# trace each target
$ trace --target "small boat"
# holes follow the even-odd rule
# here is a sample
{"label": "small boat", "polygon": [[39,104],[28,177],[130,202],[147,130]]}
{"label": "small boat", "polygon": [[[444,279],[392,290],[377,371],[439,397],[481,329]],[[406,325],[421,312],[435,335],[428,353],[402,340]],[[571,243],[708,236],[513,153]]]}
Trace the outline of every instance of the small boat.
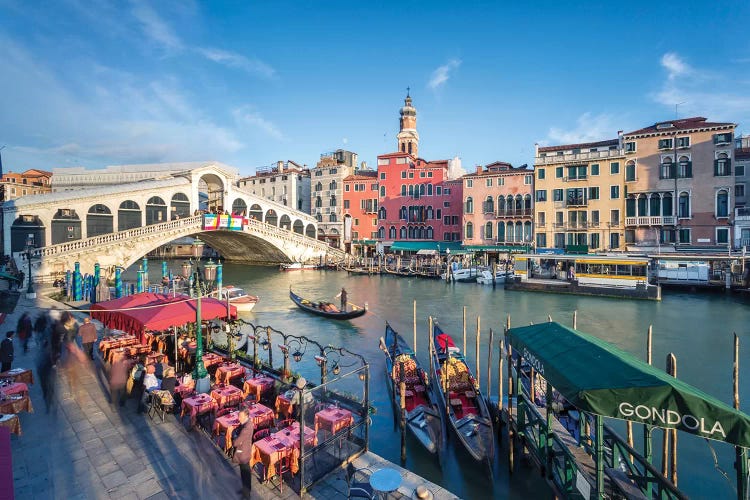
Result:
{"label": "small boat", "polygon": [[239,312],[248,312],[252,310],[259,300],[259,297],[248,294],[241,288],[229,285],[222,288],[221,296],[221,300],[229,300],[230,305],[235,306]]}
{"label": "small boat", "polygon": [[317,264],[304,264],[300,262],[296,262],[288,264],[280,264],[280,271],[297,271],[312,270],[316,270],[320,268]]}
{"label": "small boat", "polygon": [[[476,279],[478,284],[487,285],[493,285],[493,276],[491,270],[483,270],[480,274]],[[495,274],[494,279],[494,284],[504,284],[506,280],[513,277],[513,271],[507,272],[498,270]]]}
{"label": "small boat", "polygon": [[367,311],[366,307],[360,307],[350,303],[352,310],[342,311],[334,304],[330,302],[322,302],[324,301],[314,302],[296,295],[290,288],[290,298],[297,306],[306,311],[311,313],[333,319],[345,320],[355,318],[364,315]]}
{"label": "small boat", "polygon": [[431,354],[434,383],[441,409],[446,412],[447,419],[459,440],[467,451],[477,462],[486,463],[491,471],[494,454],[494,439],[492,419],[485,401],[479,390],[478,384],[461,353],[450,336],[442,331],[436,321],[433,326],[434,347]]}
{"label": "small boat", "polygon": [[468,283],[469,282],[476,282],[476,278],[480,275],[482,270],[481,268],[474,267],[472,268],[465,268],[455,269],[445,273],[441,274],[441,279],[448,281]]}
{"label": "small boat", "polygon": [[380,343],[380,349],[384,352],[386,373],[389,380],[388,386],[395,412],[400,415],[400,406],[401,396],[399,386],[401,364],[404,369],[406,416],[406,425],[409,430],[430,453],[439,453],[442,447],[444,431],[442,416],[437,397],[432,389],[428,375],[421,367],[414,353],[409,347],[406,341],[386,322],[385,335],[385,341],[381,336]]}

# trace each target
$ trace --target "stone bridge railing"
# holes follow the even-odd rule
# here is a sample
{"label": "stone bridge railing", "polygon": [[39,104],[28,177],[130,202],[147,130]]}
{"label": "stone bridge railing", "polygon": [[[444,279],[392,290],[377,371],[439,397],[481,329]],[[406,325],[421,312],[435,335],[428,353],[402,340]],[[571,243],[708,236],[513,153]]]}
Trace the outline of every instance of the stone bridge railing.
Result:
{"label": "stone bridge railing", "polygon": [[327,255],[335,260],[343,261],[351,256],[342,250],[332,247],[322,241],[292,231],[281,229],[275,226],[253,219],[249,219],[246,224],[246,230],[254,233],[279,239],[291,243],[308,247],[316,251],[329,254]]}

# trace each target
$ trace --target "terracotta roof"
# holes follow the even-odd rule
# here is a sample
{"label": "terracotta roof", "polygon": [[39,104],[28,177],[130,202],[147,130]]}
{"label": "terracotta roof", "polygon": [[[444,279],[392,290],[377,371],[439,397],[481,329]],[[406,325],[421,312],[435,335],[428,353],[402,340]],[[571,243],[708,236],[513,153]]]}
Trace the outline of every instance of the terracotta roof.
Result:
{"label": "terracotta roof", "polygon": [[750,148],[738,148],[736,149],[735,150],[735,159],[750,159]]}
{"label": "terracotta roof", "polygon": [[23,175],[29,175],[36,174],[44,176],[52,176],[52,172],[42,170],[38,169],[30,169],[23,172]]}
{"label": "terracotta roof", "polygon": [[[656,133],[667,133],[676,130],[687,130],[701,128],[730,127],[735,127],[737,124],[722,122],[707,122],[707,118],[703,117],[691,117],[681,119],[659,122],[647,127],[624,134],[626,136]],[[669,127],[670,123],[673,126]]]}
{"label": "terracotta roof", "polygon": [[371,175],[368,171],[367,175],[361,172],[357,174],[350,175],[343,179],[344,182],[360,180],[369,180],[367,181],[377,180],[377,171],[372,171]]}
{"label": "terracotta roof", "polygon": [[566,150],[577,149],[582,149],[598,147],[604,147],[615,146],[619,145],[619,139],[612,139],[608,140],[594,142],[563,145],[539,147],[538,150],[540,152],[545,152]]}
{"label": "terracotta roof", "polygon": [[389,157],[387,158],[396,157],[409,157],[414,158],[413,156],[408,153],[404,152],[394,152],[392,153],[388,153],[380,155],[378,155],[378,158],[382,158]]}

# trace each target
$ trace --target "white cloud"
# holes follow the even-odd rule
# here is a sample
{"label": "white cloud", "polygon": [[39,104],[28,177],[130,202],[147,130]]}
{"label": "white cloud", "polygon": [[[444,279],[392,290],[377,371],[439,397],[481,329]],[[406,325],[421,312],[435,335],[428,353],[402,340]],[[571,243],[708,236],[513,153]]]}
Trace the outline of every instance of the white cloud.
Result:
{"label": "white cloud", "polygon": [[449,79],[454,71],[460,67],[462,61],[458,59],[451,59],[445,64],[440,66],[434,70],[428,83],[428,87],[434,91],[444,85]]}
{"label": "white cloud", "polygon": [[342,137],[342,142],[344,145],[348,144],[348,138],[344,137],[343,139]]}
{"label": "white cloud", "polygon": [[683,60],[678,54],[669,52],[663,55],[661,59],[661,66],[667,70],[669,81],[679,77],[689,75],[694,72],[692,67]]}
{"label": "white cloud", "polygon": [[175,50],[182,49],[183,45],[180,39],[166,22],[164,22],[154,9],[148,3],[138,1],[133,4],[133,14],[140,23],[145,34],[154,41],[166,49]]}
{"label": "white cloud", "polygon": [[607,114],[602,114],[594,115],[588,111],[577,118],[575,128],[564,128],[554,127],[550,128],[546,139],[538,141],[541,145],[559,145],[592,142],[596,142],[616,138],[615,118]]}
{"label": "white cloud", "polygon": [[275,76],[276,72],[274,68],[256,58],[249,58],[243,55],[214,48],[197,48],[196,51],[207,59],[216,63],[225,65],[229,67],[240,69],[249,73],[258,75],[267,78],[271,78]]}
{"label": "white cloud", "polygon": [[236,109],[232,113],[237,123],[241,125],[248,125],[267,134],[269,136],[279,140],[284,140],[285,136],[276,125],[262,116],[260,112],[256,111],[252,105],[246,105]]}

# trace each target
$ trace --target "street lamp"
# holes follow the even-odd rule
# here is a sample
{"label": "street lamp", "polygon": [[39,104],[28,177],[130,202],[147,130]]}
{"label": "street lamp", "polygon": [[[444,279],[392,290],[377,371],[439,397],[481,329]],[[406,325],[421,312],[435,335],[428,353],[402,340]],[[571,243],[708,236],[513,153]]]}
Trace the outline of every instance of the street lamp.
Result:
{"label": "street lamp", "polygon": [[31,258],[32,258],[32,250],[35,248],[34,243],[33,236],[30,235],[27,241],[26,250],[27,259],[28,265],[28,285],[26,293],[26,299],[32,299],[36,298],[36,293],[33,286]]}
{"label": "street lamp", "polygon": [[205,283],[198,272],[194,272],[194,283],[196,295],[196,355],[195,368],[193,373],[193,377],[196,382],[196,392],[201,393],[207,393],[210,388],[210,380],[203,361],[203,347],[202,320],[201,299],[206,290],[206,285],[210,285],[215,278],[216,268],[215,263],[211,266],[208,264],[204,267]]}

